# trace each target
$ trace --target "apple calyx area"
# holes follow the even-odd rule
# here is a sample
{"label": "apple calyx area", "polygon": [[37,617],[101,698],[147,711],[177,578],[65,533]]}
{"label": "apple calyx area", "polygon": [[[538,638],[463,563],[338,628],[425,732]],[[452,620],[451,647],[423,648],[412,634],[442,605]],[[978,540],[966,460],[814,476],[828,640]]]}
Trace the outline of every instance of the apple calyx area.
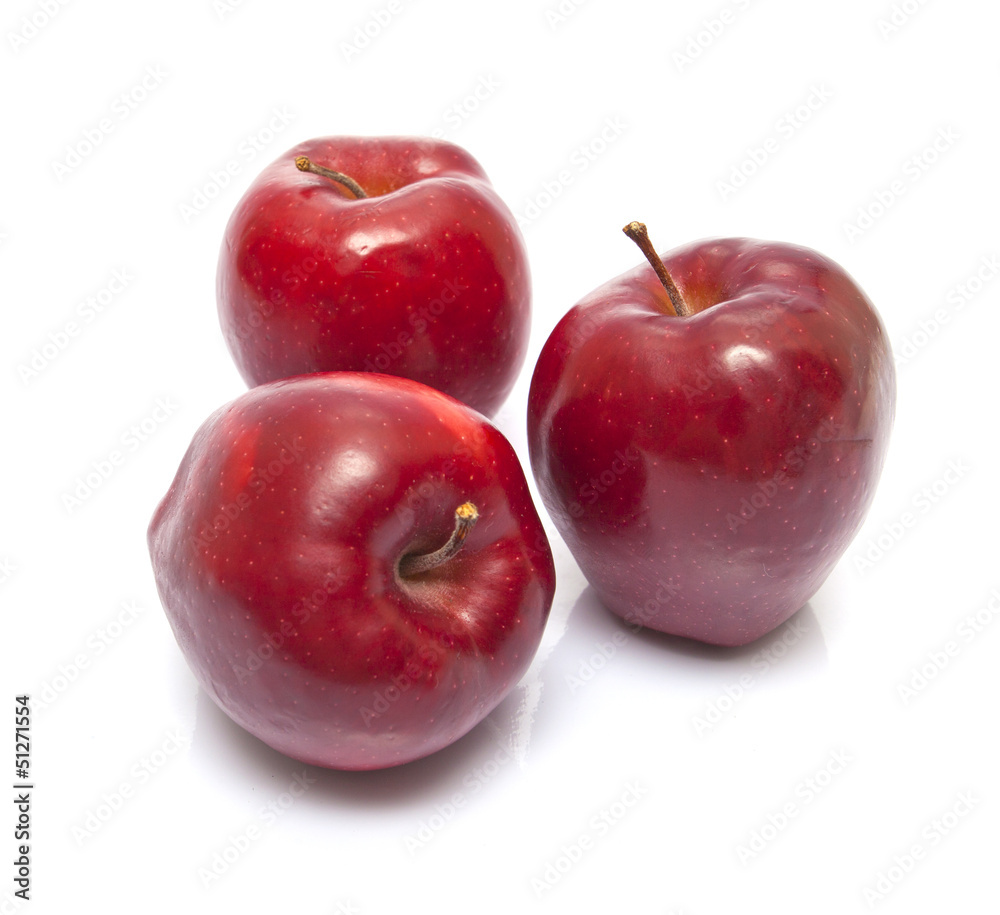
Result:
{"label": "apple calyx area", "polygon": [[633,221],[624,227],[623,231],[631,240],[635,242],[653,268],[669,297],[676,316],[681,317],[687,317],[692,315],[693,311],[683,298],[680,292],[666,268],[650,242],[646,226],[642,222]]}
{"label": "apple calyx area", "polygon": [[306,156],[298,156],[295,160],[296,167],[301,171],[312,173],[340,183],[353,193],[357,199],[364,199],[368,196],[364,190],[354,179],[347,175],[314,163]]}
{"label": "apple calyx area", "polygon": [[455,510],[455,527],[448,541],[439,549],[427,554],[407,554],[400,559],[398,569],[399,575],[405,579],[430,570],[448,561],[460,551],[467,536],[478,519],[480,513],[472,502],[465,502]]}

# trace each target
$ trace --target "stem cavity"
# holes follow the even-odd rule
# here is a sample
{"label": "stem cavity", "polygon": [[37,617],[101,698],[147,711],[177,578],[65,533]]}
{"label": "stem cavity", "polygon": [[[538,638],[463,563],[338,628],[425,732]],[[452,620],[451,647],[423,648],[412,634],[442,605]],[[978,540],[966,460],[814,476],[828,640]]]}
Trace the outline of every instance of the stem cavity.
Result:
{"label": "stem cavity", "polygon": [[459,506],[455,512],[455,527],[449,540],[438,550],[425,554],[409,554],[402,557],[399,563],[399,574],[403,577],[415,576],[434,568],[448,561],[460,551],[469,532],[475,524],[479,516],[476,506],[469,501]]}
{"label": "stem cavity", "polygon": [[368,196],[358,183],[349,176],[313,163],[307,156],[300,156],[295,159],[295,166],[301,171],[312,173],[340,183],[353,193],[357,199],[363,199]]}

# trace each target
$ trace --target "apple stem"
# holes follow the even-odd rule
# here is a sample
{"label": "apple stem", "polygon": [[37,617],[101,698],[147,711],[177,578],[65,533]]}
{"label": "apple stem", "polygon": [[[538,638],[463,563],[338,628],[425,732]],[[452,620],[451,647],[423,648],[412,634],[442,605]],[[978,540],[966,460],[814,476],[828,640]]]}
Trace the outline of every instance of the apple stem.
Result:
{"label": "apple stem", "polygon": [[313,163],[307,156],[300,156],[295,159],[295,166],[301,171],[313,173],[337,182],[345,186],[359,199],[367,198],[367,194],[355,180],[349,176]]}
{"label": "apple stem", "polygon": [[634,221],[623,228],[623,232],[636,243],[651,265],[668,294],[676,315],[680,317],[688,317],[694,313],[685,301],[659,256],[651,244],[645,224]]}
{"label": "apple stem", "polygon": [[476,506],[469,501],[459,506],[455,512],[455,527],[449,540],[438,550],[425,554],[411,554],[403,556],[399,563],[399,574],[404,577],[414,576],[439,566],[453,557],[460,551],[469,532],[475,524],[479,516]]}

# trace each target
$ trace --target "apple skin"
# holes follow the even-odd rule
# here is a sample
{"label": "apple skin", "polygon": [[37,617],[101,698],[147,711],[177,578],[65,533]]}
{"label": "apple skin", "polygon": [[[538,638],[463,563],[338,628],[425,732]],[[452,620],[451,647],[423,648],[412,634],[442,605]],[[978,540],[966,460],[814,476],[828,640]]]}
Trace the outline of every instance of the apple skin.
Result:
{"label": "apple skin", "polygon": [[665,266],[694,313],[678,318],[654,271],[645,263],[587,294],[554,328],[538,359],[529,390],[528,431],[530,460],[543,502],[590,584],[607,607],[626,619],[663,632],[723,646],[745,645],[773,630],[802,607],[819,588],[857,532],[870,505],[884,462],[895,410],[895,371],[885,329],[871,302],[840,266],[814,251],[788,244],[729,237],[695,242],[661,256]]}
{"label": "apple skin", "polygon": [[[518,682],[535,654],[553,598],[554,570],[549,546],[515,452],[500,432],[479,414],[444,394],[407,379],[368,373],[322,373],[260,385],[214,413],[199,429],[149,527],[148,542],[159,595],[177,640],[200,685],[233,720],[273,748],[307,764],[349,770],[385,768],[423,757],[457,740],[488,714]],[[431,552],[445,544],[454,528],[456,507],[472,501],[480,514],[459,552],[434,569],[404,578],[397,569],[403,554]]]}
{"label": "apple skin", "polygon": [[[340,370],[386,373],[414,379],[446,392],[488,416],[494,416],[514,385],[526,355],[531,319],[531,287],[526,249],[514,215],[495,192],[479,163],[460,147],[441,140],[404,137],[327,137],[302,142],[263,170],[237,205],[225,232],[217,270],[217,303],[225,340],[243,378],[250,386],[305,373]],[[359,199],[339,183],[295,167],[299,156],[354,178],[369,196]]]}

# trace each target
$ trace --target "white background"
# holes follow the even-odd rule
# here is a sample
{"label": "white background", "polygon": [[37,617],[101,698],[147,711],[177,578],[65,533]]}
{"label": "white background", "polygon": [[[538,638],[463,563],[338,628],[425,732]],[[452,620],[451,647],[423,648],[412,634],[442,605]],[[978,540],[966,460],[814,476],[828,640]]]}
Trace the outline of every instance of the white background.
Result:
{"label": "white background", "polygon": [[[995,911],[998,813],[997,654],[1000,648],[996,391],[1000,233],[997,6],[984,0],[880,0],[651,3],[545,0],[482,4],[444,0],[280,4],[276,0],[70,3],[9,1],[0,16],[3,145],[0,154],[0,258],[6,330],[0,337],[0,386],[4,415],[0,543],[3,697],[12,720],[15,694],[33,694],[32,902],[22,911],[58,913],[82,903],[106,911],[361,913],[501,911],[682,913]],[[582,295],[641,260],[619,229],[631,219],[645,220],[660,251],[703,236],[743,234],[810,245],[843,264],[880,308],[900,363],[898,411],[890,457],[868,521],[825,586],[785,628],[742,650],[720,650],[627,630],[601,607],[551,526],[560,583],[537,663],[514,695],[468,737],[432,758],[395,770],[360,775],[303,768],[244,735],[196,688],[159,607],[145,545],[145,528],[195,429],[210,412],[245,389],[223,345],[213,300],[216,257],[225,220],[256,172],[299,140],[329,134],[434,133],[467,147],[524,224],[536,296],[532,349],[518,385],[497,421],[526,461],[524,407],[533,359],[556,320]],[[115,449],[125,459],[75,506],[64,499]],[[0,913],[16,912],[12,863],[0,867]],[[99,315],[85,304],[117,275],[128,279]],[[0,813],[6,863],[14,861],[13,804]]]}

